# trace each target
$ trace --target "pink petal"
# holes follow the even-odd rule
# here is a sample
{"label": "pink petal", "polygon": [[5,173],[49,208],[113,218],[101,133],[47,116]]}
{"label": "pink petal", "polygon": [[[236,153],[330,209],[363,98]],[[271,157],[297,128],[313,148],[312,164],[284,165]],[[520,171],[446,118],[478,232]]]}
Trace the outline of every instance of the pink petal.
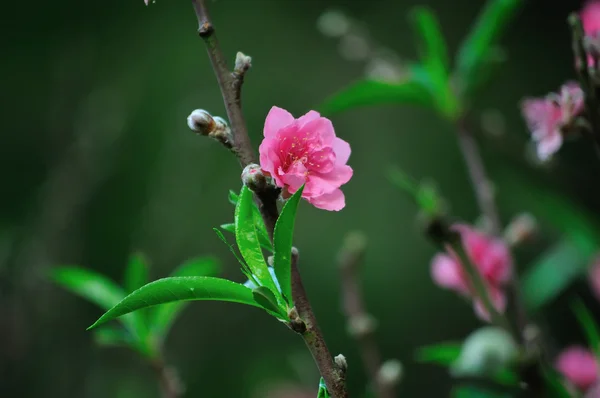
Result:
{"label": "pink petal", "polygon": [[280,165],[280,160],[276,152],[277,142],[273,139],[265,138],[259,146],[260,162],[261,167],[263,170],[273,174]]}
{"label": "pink petal", "polygon": [[292,114],[285,110],[279,107],[273,106],[269,112],[266,118],[263,132],[265,138],[273,138],[279,130],[289,125],[294,122],[294,118]]}
{"label": "pink petal", "polygon": [[585,390],[589,388],[598,381],[598,364],[594,355],[588,350],[579,346],[571,346],[562,352],[558,357],[555,364],[556,369],[569,381],[578,388]]}
{"label": "pink petal", "polygon": [[547,160],[559,150],[562,145],[563,141],[562,134],[558,131],[553,131],[553,132],[537,142],[537,154],[539,159],[543,161]]}
{"label": "pink petal", "polygon": [[316,172],[311,172],[308,177],[308,182],[310,185],[308,193],[312,196],[320,196],[320,195],[332,192],[337,189],[342,185],[347,183],[351,178],[353,174],[353,171],[351,167],[346,165],[337,167],[329,173],[324,174]]}
{"label": "pink petal", "polygon": [[321,195],[317,197],[307,198],[307,201],[316,207],[320,209],[331,211],[338,211],[345,207],[345,198],[343,193],[339,188],[333,192]]}
{"label": "pink petal", "polygon": [[454,259],[448,255],[444,254],[438,254],[431,260],[431,274],[433,280],[438,286],[456,291],[463,294],[468,294],[468,285],[459,263]]}
{"label": "pink petal", "polygon": [[342,139],[337,137],[336,137],[333,142],[332,146],[334,151],[336,155],[336,164],[341,165],[346,164],[350,156],[351,152],[350,144]]}
{"label": "pink petal", "polygon": [[300,135],[308,133],[308,135],[312,136],[319,137],[321,141],[321,145],[326,146],[330,146],[335,138],[335,132],[332,124],[330,120],[326,118],[321,117],[309,121],[300,128],[298,134]]}
{"label": "pink petal", "polygon": [[600,2],[596,0],[592,0],[587,2],[584,7],[580,13],[584,30],[587,35],[593,35],[600,30]]}
{"label": "pink petal", "polygon": [[[307,176],[307,170],[305,166],[300,162],[295,162],[285,173],[281,173],[281,179],[286,187],[287,185],[289,193],[294,193],[298,189],[306,182]],[[303,198],[305,195],[303,191]]]}
{"label": "pink petal", "polygon": [[[506,311],[507,302],[505,294],[500,290],[496,288],[490,288],[488,291],[493,307],[500,313],[504,313],[505,309]],[[490,315],[483,303],[479,298],[474,300],[474,310],[478,318],[487,322],[490,322]]]}
{"label": "pink petal", "polygon": [[309,112],[302,116],[297,119],[299,127],[301,128],[309,122],[316,119],[320,118],[320,114],[317,112],[313,110],[309,111]]}

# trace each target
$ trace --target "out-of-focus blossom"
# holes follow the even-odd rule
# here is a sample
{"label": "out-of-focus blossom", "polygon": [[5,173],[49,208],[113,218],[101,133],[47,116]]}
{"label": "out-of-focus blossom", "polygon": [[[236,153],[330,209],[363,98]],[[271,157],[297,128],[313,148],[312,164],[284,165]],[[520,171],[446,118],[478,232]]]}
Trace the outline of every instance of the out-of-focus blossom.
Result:
{"label": "out-of-focus blossom", "polygon": [[572,384],[579,389],[586,391],[598,381],[598,364],[596,359],[592,352],[580,346],[571,346],[563,351],[558,357],[555,364],[556,369]]}
{"label": "out-of-focus blossom", "polygon": [[333,211],[341,210],[345,205],[345,198],[340,186],[348,182],[353,174],[352,168],[346,164],[351,152],[350,145],[345,141],[337,137],[332,124],[330,120],[321,116],[316,111],[311,111],[297,119],[284,109],[273,107],[267,116],[264,128],[264,138],[260,146],[260,164],[263,170],[272,176],[277,186],[284,188],[288,193],[292,194],[304,184],[303,197],[317,208]]}
{"label": "out-of-focus blossom", "polygon": [[[495,309],[500,312],[504,312],[506,305],[506,298],[502,289],[512,276],[512,259],[506,245],[502,240],[489,237],[467,225],[459,224],[452,227],[454,231],[460,233],[464,249],[472,264],[476,267],[486,284],[489,296]],[[442,287],[452,290],[466,297],[473,297],[476,293],[469,284],[467,276],[458,256],[449,247],[446,253],[439,253],[433,258],[431,266],[432,277],[435,283]],[[476,313],[482,320],[489,320],[489,316],[480,299],[475,297],[474,307]]]}
{"label": "out-of-focus blossom", "polygon": [[591,289],[597,299],[600,300],[600,253],[593,260],[588,272],[588,280],[590,284]]}
{"label": "out-of-focus blossom", "polygon": [[521,103],[522,113],[531,132],[532,138],[537,147],[537,152],[539,159],[543,161],[548,159],[559,150],[563,142],[563,135],[566,129],[571,126],[575,118],[583,112],[584,108],[584,94],[579,85],[573,82],[569,82],[562,86],[559,93],[552,93],[542,98],[527,98]]}

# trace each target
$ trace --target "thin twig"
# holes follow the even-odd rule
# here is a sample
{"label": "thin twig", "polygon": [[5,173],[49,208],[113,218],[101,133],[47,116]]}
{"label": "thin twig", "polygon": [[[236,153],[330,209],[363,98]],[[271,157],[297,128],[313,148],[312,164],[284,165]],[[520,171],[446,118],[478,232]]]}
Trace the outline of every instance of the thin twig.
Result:
{"label": "thin twig", "polygon": [[366,310],[358,272],[364,258],[364,253],[366,246],[366,238],[360,233],[352,233],[347,236],[339,255],[339,263],[342,287],[342,306],[347,319],[349,332],[356,339],[362,358],[363,364],[374,388],[378,398],[396,398],[396,385],[380,377],[380,373],[382,366],[382,356],[375,339],[375,322]]}
{"label": "thin twig", "polygon": [[[198,32],[206,44],[208,53],[220,87],[233,135],[233,144],[232,149],[243,167],[256,162],[256,157],[250,141],[241,108],[241,89],[244,73],[250,65],[248,60],[247,67],[237,68],[238,64],[233,73],[229,71],[215,33],[215,29],[210,19],[204,0],[192,0],[193,5],[199,24]],[[336,365],[325,343],[304,288],[298,268],[298,255],[292,255],[292,293],[296,308],[307,327],[302,335],[333,398],[346,398],[348,394],[345,385],[344,375]],[[276,188],[270,187],[255,193],[260,210],[269,234],[272,240],[275,224],[279,215],[277,207],[277,200],[279,192]]]}
{"label": "thin twig", "polygon": [[162,394],[162,398],[179,398],[183,393],[183,387],[179,378],[174,369],[169,367],[165,362],[161,355],[152,362],[152,366],[157,374],[158,376]]}
{"label": "thin twig", "polygon": [[299,315],[304,321],[306,325],[306,329],[302,335],[314,359],[321,374],[325,380],[328,390],[332,397],[343,398],[347,398],[348,394],[345,385],[345,375],[333,361],[319,327],[310,303],[307,297],[301,278],[297,264],[299,258],[297,249],[292,251],[292,294],[294,303]]}
{"label": "thin twig", "polygon": [[[582,24],[581,19],[577,13],[574,13],[569,16],[568,21],[571,28],[572,38],[572,45],[575,61],[576,71],[579,78],[581,89],[584,91],[585,105],[591,127],[591,134],[596,146],[597,154],[600,154],[600,105],[598,102],[598,96],[597,85],[590,73],[590,69],[588,66],[588,59],[584,44],[585,34]],[[599,71],[596,67],[595,71]]]}
{"label": "thin twig", "polygon": [[[464,157],[480,210],[487,220],[490,234],[499,238],[502,229],[493,191],[490,181],[487,176],[483,162],[477,145],[466,123],[465,117],[458,124],[458,139],[461,150]],[[544,353],[543,338],[532,340],[527,333],[531,326],[521,295],[520,281],[515,271],[505,290],[509,299],[509,308],[514,315],[516,330],[509,328],[516,340],[523,344],[527,352]],[[535,369],[523,375],[530,394],[538,394],[541,388],[539,369]],[[474,277],[481,277],[477,271]]]}
{"label": "thin twig", "polygon": [[482,159],[474,139],[466,125],[465,121],[459,121],[458,140],[461,151],[463,155],[480,210],[485,218],[486,224],[492,236],[499,236],[501,233],[501,225],[497,209],[494,198],[494,190],[492,185],[486,174]]}

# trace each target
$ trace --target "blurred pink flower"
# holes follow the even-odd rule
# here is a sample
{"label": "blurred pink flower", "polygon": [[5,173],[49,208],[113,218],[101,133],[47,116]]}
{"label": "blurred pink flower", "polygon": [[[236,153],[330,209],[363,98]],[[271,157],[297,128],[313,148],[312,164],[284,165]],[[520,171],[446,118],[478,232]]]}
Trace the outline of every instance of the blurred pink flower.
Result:
{"label": "blurred pink flower", "polygon": [[595,384],[598,380],[598,364],[595,357],[591,351],[579,346],[571,346],[564,350],[558,357],[555,364],[556,369],[571,383],[576,387],[585,391]]}
{"label": "blurred pink flower", "polygon": [[337,137],[330,119],[321,117],[319,113],[312,111],[296,119],[287,111],[277,107],[273,107],[267,116],[264,127],[264,138],[259,148],[261,168],[273,177],[277,185],[286,189],[288,193],[292,194],[304,184],[303,197],[317,208],[333,211],[340,211],[345,205],[345,198],[340,186],[348,182],[353,174],[352,168],[346,164],[351,152],[350,145],[345,141]]}
{"label": "blurred pink flower", "polygon": [[[506,306],[506,298],[501,288],[510,280],[512,273],[512,260],[508,249],[505,243],[499,239],[491,238],[466,225],[458,224],[452,227],[453,230],[460,233],[465,251],[471,262],[477,268],[487,285],[489,295],[496,310],[503,313]],[[449,247],[446,253],[438,253],[432,260],[431,267],[432,277],[435,283],[444,288],[450,289],[466,297],[472,297],[474,293],[464,272],[458,256]],[[489,321],[489,316],[480,299],[476,298],[474,302],[475,313],[483,320]]]}
{"label": "blurred pink flower", "polygon": [[575,117],[579,115],[584,109],[584,94],[578,84],[573,82],[569,82],[561,87],[559,94],[552,93],[543,98],[526,98],[521,105],[523,115],[532,134],[532,139],[536,142],[537,148],[537,153],[540,160],[546,160],[559,150],[563,142],[563,128],[571,125]]}
{"label": "blurred pink flower", "polygon": [[582,9],[580,13],[581,20],[583,25],[584,32],[588,35],[594,35],[600,31],[600,1],[596,0],[592,0],[587,2]]}

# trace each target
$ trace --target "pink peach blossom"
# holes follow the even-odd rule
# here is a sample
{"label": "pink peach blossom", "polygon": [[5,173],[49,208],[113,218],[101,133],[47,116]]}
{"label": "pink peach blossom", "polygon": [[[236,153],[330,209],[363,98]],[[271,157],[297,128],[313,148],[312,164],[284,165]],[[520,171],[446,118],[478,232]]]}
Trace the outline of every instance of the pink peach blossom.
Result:
{"label": "pink peach blossom", "polygon": [[592,352],[580,346],[571,346],[563,351],[558,357],[555,364],[556,369],[571,383],[576,387],[584,391],[588,389],[598,381],[598,364],[596,359]]}
{"label": "pink peach blossom", "polygon": [[569,82],[562,86],[559,94],[553,93],[543,98],[527,98],[521,103],[522,113],[531,132],[533,141],[537,144],[537,153],[540,160],[544,161],[548,159],[559,150],[563,142],[563,129],[573,123],[574,118],[584,111],[584,94],[579,85],[573,82]]}
{"label": "pink peach blossom", "polygon": [[273,107],[267,116],[264,127],[264,138],[259,148],[260,156],[260,162],[262,169],[273,177],[277,186],[284,188],[288,193],[292,194],[304,184],[302,197],[318,208],[333,211],[340,211],[345,205],[345,198],[340,186],[348,182],[353,174],[352,168],[346,164],[351,152],[350,145],[345,141],[337,137],[332,124],[330,120],[321,116],[315,111],[311,111],[297,119],[284,109]]}
{"label": "pink peach blossom", "polygon": [[[473,229],[469,226],[461,224],[452,226],[453,230],[460,233],[465,251],[471,262],[477,269],[486,283],[489,296],[496,310],[503,313],[506,308],[506,299],[502,287],[510,280],[512,273],[512,260],[506,244],[498,239],[491,238]],[[431,266],[432,277],[435,283],[444,288],[450,289],[466,297],[474,297],[474,291],[469,285],[468,280],[458,256],[449,247],[446,253],[439,253],[432,259]],[[489,315],[479,298],[474,298],[474,310],[478,317],[489,322]]]}
{"label": "pink peach blossom", "polygon": [[580,15],[584,31],[588,35],[592,36],[597,34],[600,30],[600,1],[594,0],[587,2],[584,6],[580,13]]}

